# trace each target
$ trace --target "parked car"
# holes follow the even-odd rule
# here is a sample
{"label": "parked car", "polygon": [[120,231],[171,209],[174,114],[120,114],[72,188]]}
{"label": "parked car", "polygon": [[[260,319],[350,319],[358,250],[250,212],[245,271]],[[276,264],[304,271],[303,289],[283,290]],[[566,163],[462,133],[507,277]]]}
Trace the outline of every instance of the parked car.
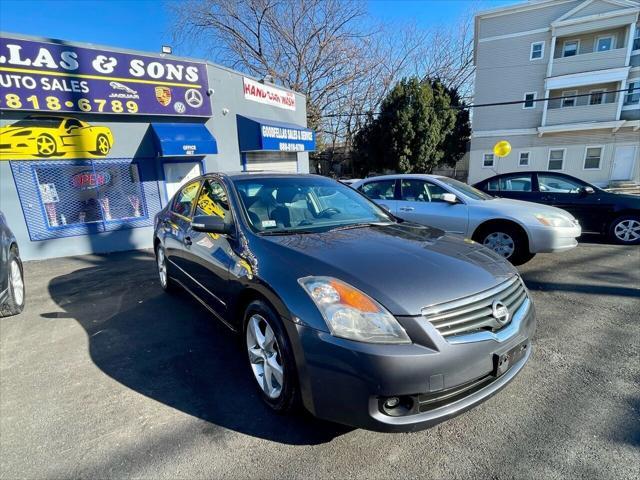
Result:
{"label": "parked car", "polygon": [[25,288],[23,276],[23,268],[16,239],[7,224],[4,214],[0,211],[0,316],[4,317],[20,313],[24,309],[25,299]]}
{"label": "parked car", "polygon": [[208,174],[187,183],[155,218],[154,244],[161,287],[169,291],[181,285],[226,326],[242,335],[250,370],[263,400],[274,410],[285,413],[300,403],[319,418],[380,431],[404,431],[428,427],[470,409],[504,387],[523,367],[529,358],[536,322],[533,304],[517,271],[500,256],[476,243],[447,235],[441,230],[398,220],[353,189],[327,178],[312,175],[246,174]]}
{"label": "parked car", "polygon": [[583,230],[607,235],[614,241],[621,244],[640,244],[640,196],[621,194],[608,192],[575,177],[562,173],[543,171],[532,171],[497,175],[473,185],[482,191],[502,197],[529,201],[558,207],[570,212],[579,220]]}
{"label": "parked car", "polygon": [[564,251],[575,247],[581,232],[580,225],[570,214],[560,209],[505,199],[497,199],[457,180],[442,176],[430,175],[404,174],[370,178],[352,185],[396,216],[411,221],[443,229],[448,233],[461,235],[474,240],[495,251],[515,265],[520,265],[532,259],[536,253]]}

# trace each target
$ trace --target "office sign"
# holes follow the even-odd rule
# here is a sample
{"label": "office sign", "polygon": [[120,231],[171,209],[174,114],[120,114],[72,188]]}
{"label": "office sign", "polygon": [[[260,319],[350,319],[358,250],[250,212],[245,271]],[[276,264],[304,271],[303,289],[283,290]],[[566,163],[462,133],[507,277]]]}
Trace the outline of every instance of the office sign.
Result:
{"label": "office sign", "polygon": [[74,112],[131,115],[211,116],[211,106],[207,94],[208,84],[205,64],[157,56],[140,55],[93,48],[78,47],[62,43],[52,43],[1,37],[0,42],[0,109],[45,112]]}
{"label": "office sign", "polygon": [[280,89],[270,85],[266,85],[245,77],[243,79],[244,97],[245,99],[268,105],[274,106],[279,108],[296,111],[296,99],[294,93]]}

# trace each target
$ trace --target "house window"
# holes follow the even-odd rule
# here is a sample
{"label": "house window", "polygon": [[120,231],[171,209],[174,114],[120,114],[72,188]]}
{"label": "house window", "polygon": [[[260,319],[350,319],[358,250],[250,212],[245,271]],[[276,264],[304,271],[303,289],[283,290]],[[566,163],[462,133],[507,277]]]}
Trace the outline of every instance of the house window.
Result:
{"label": "house window", "polygon": [[633,50],[640,50],[640,26],[636,26],[634,39],[633,46]]}
{"label": "house window", "polygon": [[598,89],[596,90],[591,90],[590,92],[589,101],[589,105],[597,105],[601,104],[605,102],[605,95],[606,90],[602,89]]}
{"label": "house window", "polygon": [[561,107],[563,108],[568,107],[572,107],[576,106],[576,95],[578,94],[577,90],[574,90],[570,91],[564,91],[562,92],[562,96]]}
{"label": "house window", "polygon": [[596,41],[596,46],[595,51],[598,52],[607,51],[611,50],[615,47],[614,42],[614,36],[610,35],[598,37]]}
{"label": "house window", "polygon": [[548,170],[563,170],[563,165],[565,153],[565,149],[551,149],[549,153]]}
{"label": "house window", "polygon": [[584,169],[599,169],[601,160],[602,153],[603,147],[587,147],[586,149],[584,165]]}
{"label": "house window", "polygon": [[545,42],[535,42],[531,44],[530,55],[530,60],[533,60],[542,59],[544,55],[544,50]]}
{"label": "house window", "polygon": [[530,152],[521,152],[519,156],[519,161],[518,165],[522,167],[524,167],[529,166]]}
{"label": "house window", "polygon": [[526,92],[524,96],[523,109],[531,109],[535,108],[536,104],[535,100],[537,96],[537,92]]}
{"label": "house window", "polygon": [[568,57],[575,56],[578,54],[579,44],[579,40],[575,40],[573,41],[566,41],[563,46],[563,57]]}
{"label": "house window", "polygon": [[494,166],[494,154],[490,153],[486,153],[483,157],[483,168],[493,168]]}
{"label": "house window", "polygon": [[630,82],[626,93],[625,92],[625,96],[624,105],[633,105],[640,104],[640,80],[635,80],[637,81]]}

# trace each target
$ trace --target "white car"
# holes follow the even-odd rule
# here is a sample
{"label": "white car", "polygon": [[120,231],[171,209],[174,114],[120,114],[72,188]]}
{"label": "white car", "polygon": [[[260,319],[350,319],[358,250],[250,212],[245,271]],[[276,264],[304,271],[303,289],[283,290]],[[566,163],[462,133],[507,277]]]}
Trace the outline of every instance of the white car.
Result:
{"label": "white car", "polygon": [[355,182],[352,186],[396,216],[405,220],[439,228],[449,233],[461,235],[479,242],[518,265],[528,262],[537,253],[559,252],[577,247],[577,239],[581,234],[581,228],[577,220],[569,213],[561,209],[534,203],[493,197],[462,182],[444,176],[417,174],[402,174],[373,177]]}

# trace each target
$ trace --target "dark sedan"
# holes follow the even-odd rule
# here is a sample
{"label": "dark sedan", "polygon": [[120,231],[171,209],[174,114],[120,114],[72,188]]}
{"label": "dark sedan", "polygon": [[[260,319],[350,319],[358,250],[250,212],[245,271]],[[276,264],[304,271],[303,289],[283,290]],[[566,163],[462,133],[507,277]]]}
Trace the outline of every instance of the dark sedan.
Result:
{"label": "dark sedan", "polygon": [[16,240],[13,234],[7,224],[4,214],[0,211],[0,317],[8,316],[20,313],[24,309],[25,295],[25,289],[23,277],[23,269]]}
{"label": "dark sedan", "polygon": [[188,182],[156,217],[154,241],[160,284],[167,292],[181,285],[230,329],[241,334],[247,353],[247,364],[263,400],[276,411],[288,412],[300,404],[318,417],[358,427],[386,431],[403,431],[428,427],[475,406],[501,389],[521,370],[529,358],[536,321],[532,301],[516,270],[505,259],[475,242],[447,236],[440,230],[398,220],[355,190],[327,178],[310,175],[242,174],[209,174]]}
{"label": "dark sedan", "polygon": [[487,193],[497,196],[545,204],[561,208],[569,212],[578,219],[583,230],[608,235],[614,242],[631,245],[640,244],[640,196],[635,196],[608,192],[575,177],[561,173],[545,171],[532,171],[497,175],[472,185]]}

